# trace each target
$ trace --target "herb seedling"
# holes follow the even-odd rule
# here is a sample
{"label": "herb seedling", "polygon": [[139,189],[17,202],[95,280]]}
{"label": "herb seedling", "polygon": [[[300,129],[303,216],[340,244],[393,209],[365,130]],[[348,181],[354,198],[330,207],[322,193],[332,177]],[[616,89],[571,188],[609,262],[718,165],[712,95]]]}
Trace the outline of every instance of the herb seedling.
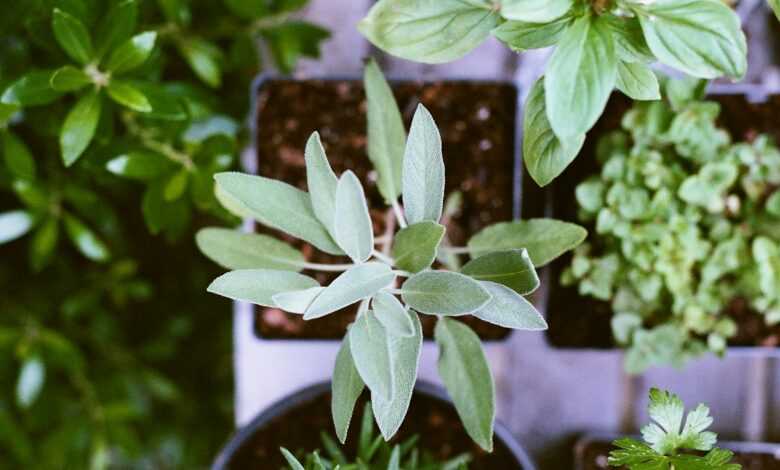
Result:
{"label": "herb seedling", "polygon": [[438,462],[424,451],[420,451],[418,447],[418,436],[413,436],[403,442],[391,446],[383,440],[381,435],[375,432],[371,404],[367,403],[364,409],[358,443],[357,454],[354,458],[350,458],[326,432],[321,433],[322,444],[325,451],[322,457],[318,451],[306,453],[302,461],[286,448],[280,449],[291,470],[458,470],[468,470],[467,464],[471,461],[471,455],[464,453],[456,456],[444,462]]}
{"label": "herb seedling", "polygon": [[[354,173],[347,171],[339,177],[332,171],[317,133],[313,133],[306,146],[308,193],[280,181],[238,173],[216,174],[217,192],[226,208],[307,242],[326,253],[348,256],[349,263],[334,265],[309,264],[298,251],[271,237],[212,228],[200,232],[197,240],[202,251],[223,266],[234,270],[218,278],[209,287],[209,292],[303,315],[307,320],[323,317],[355,303],[359,304],[358,315],[342,343],[333,377],[333,416],[339,438],[344,442],[355,402],[365,386],[371,391],[373,410],[384,438],[392,437],[401,424],[408,407],[416,379],[422,336],[419,314],[438,316],[435,337],[440,349],[439,371],[469,434],[483,448],[491,450],[495,407],[494,383],[477,334],[454,317],[469,314],[507,328],[534,330],[547,328],[543,318],[524,297],[538,288],[539,280],[535,269],[582,242],[587,232],[577,225],[546,219],[509,222],[489,226],[471,238],[467,247],[451,247],[441,244],[447,228],[440,224],[444,195],[444,168],[440,135],[431,115],[421,104],[416,112],[407,138],[394,95],[375,62],[366,67],[365,84],[368,100],[368,155],[378,174],[378,187],[401,229],[392,237],[375,238],[363,188]],[[430,268],[440,253],[470,253],[471,259],[457,272]],[[329,286],[323,286],[300,270],[342,272]]]}
{"label": "herb seedling", "polygon": [[648,64],[657,61],[695,77],[710,79],[723,76],[739,80],[746,72],[746,40],[735,12],[719,0],[441,0],[379,0],[360,24],[359,29],[375,46],[400,57],[427,63],[447,62],[460,58],[492,35],[517,52],[554,46],[555,50],[541,79],[534,86],[526,102],[524,132],[524,159],[529,173],[538,184],[544,186],[558,176],[580,152],[587,131],[595,124],[615,87],[635,100],[656,100],[660,98],[658,81]]}
{"label": "herb seedling", "polygon": [[736,333],[736,325],[727,312],[741,308],[763,313],[767,325],[780,323],[780,191],[780,152],[768,136],[758,136],[750,142],[733,143],[728,133],[715,124],[721,108],[715,102],[703,101],[705,82],[671,80],[666,83],[667,102],[639,103],[623,117],[623,129],[601,138],[597,151],[602,173],[579,184],[575,191],[581,220],[595,223],[596,239],[577,248],[570,267],[563,273],[563,284],[577,284],[580,294],[611,302],[614,313],[611,326],[617,343],[628,347],[626,369],[638,373],[654,364],[680,364],[708,349],[718,354],[724,353],[727,339]]}
{"label": "herb seedling", "polygon": [[[678,396],[666,391],[651,388],[648,409],[650,417],[653,421],[642,429],[643,442],[630,438],[623,438],[612,442],[618,449],[611,452],[608,460],[609,466],[626,466],[630,470],[654,469],[659,470],[741,470],[741,465],[729,463],[734,455],[730,450],[714,448],[717,438],[716,434],[705,430],[714,422],[706,405],[700,404],[692,411],[688,412],[683,426],[684,405]],[[694,451],[707,452],[706,455],[700,456],[684,451]]]}

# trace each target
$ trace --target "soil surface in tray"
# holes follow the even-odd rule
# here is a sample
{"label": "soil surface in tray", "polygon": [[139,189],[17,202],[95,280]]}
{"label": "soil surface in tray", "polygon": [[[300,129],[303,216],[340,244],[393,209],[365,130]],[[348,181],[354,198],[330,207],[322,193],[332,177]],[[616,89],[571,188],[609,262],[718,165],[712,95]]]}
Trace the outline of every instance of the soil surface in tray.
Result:
{"label": "soil surface in tray", "polygon": [[[441,131],[446,169],[446,196],[458,190],[463,194],[461,209],[446,221],[448,241],[455,246],[463,246],[471,236],[490,223],[511,220],[513,216],[514,182],[516,88],[506,84],[461,82],[399,83],[393,88],[407,128],[420,101],[431,111]],[[389,223],[394,223],[376,187],[376,173],[367,157],[366,140],[366,101],[361,81],[313,81],[270,80],[261,87],[258,98],[257,147],[258,173],[306,189],[305,165],[303,152],[307,139],[313,131],[318,130],[333,170],[338,174],[348,169],[354,171],[364,185],[377,235],[382,234]],[[317,320],[303,321],[300,315],[288,314],[277,309],[256,308],[255,332],[265,338],[340,339],[354,318],[355,306]],[[301,249],[309,261],[320,263],[343,263],[349,260],[325,254],[291,237],[259,227],[258,230],[278,236]],[[462,317],[483,339],[499,339],[508,335],[508,330],[485,323],[472,317]],[[336,275],[317,272],[305,272],[316,277],[321,284],[328,284]],[[421,315],[426,336],[430,337],[435,319]]]}
{"label": "soil surface in tray", "polygon": [[[611,443],[595,441],[587,443],[581,450],[578,457],[581,461],[579,462],[581,470],[602,470],[606,469],[625,470],[625,467],[611,467],[607,465],[607,459],[610,451],[614,449]],[[780,458],[771,454],[761,453],[745,453],[735,452],[735,455],[731,462],[742,465],[742,470],[780,470]]]}
{"label": "soil surface in tray", "polygon": [[[498,439],[494,437],[494,451],[490,454],[483,451],[468,437],[454,409],[448,403],[420,394],[414,394],[409,412],[393,443],[402,442],[412,436],[419,436],[419,450],[442,461],[468,451],[473,459],[469,466],[469,470],[521,470],[509,449]],[[275,419],[254,434],[248,442],[231,460],[229,468],[237,470],[274,470],[286,467],[278,447],[283,446],[300,456],[299,452],[309,452],[322,449],[321,432],[329,433],[336,441],[330,410],[330,394],[327,393]],[[355,454],[365,400],[361,399],[356,406],[345,449],[346,456],[351,459]]]}
{"label": "soil surface in tray", "polygon": [[[612,310],[608,303],[579,295],[576,286],[564,287],[559,282],[561,272],[570,263],[571,255],[565,255],[551,264],[550,293],[547,309],[547,319],[549,326],[547,337],[555,347],[582,348],[614,348],[610,324]],[[582,152],[545,193],[527,177],[523,184],[524,192],[522,212],[524,218],[544,216],[546,200],[552,202],[554,218],[578,223],[577,206],[574,192],[578,183],[599,171],[595,157],[595,147],[601,135],[619,128],[621,119],[630,104],[624,97],[614,95],[601,119],[589,134]],[[760,133],[770,134],[780,144],[780,126],[776,118],[780,113],[780,96],[771,97],[766,103],[748,103],[742,95],[720,95],[711,97],[722,105],[720,121],[722,126],[729,130],[734,141],[750,140]],[[732,346],[757,346],[780,347],[780,324],[773,327],[766,326],[762,314],[747,309],[743,301],[736,299],[726,309],[726,313],[734,318],[738,325],[738,334],[728,342]],[[587,227],[591,238],[595,232],[592,227]]]}

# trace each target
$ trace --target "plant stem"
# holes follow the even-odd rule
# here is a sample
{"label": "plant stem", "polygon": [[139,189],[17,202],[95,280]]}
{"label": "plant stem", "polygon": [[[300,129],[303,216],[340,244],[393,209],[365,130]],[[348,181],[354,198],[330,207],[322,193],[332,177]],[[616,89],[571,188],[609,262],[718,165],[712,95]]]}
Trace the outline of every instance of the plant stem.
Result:
{"label": "plant stem", "polygon": [[130,133],[136,135],[144,146],[149,149],[159,153],[171,160],[184,166],[188,171],[192,171],[195,165],[190,156],[185,153],[176,150],[173,146],[168,143],[159,141],[148,131],[142,128],[136,121],[134,116],[129,113],[122,113],[121,118]]}
{"label": "plant stem", "polygon": [[445,246],[441,246],[440,249],[454,254],[468,254],[472,251],[467,247],[459,247]]}
{"label": "plant stem", "polygon": [[399,225],[401,228],[405,228],[407,225],[404,215],[403,211],[397,200],[393,200],[392,207]]}
{"label": "plant stem", "polygon": [[296,264],[304,269],[327,272],[340,272],[345,271],[355,266],[355,264],[326,264],[316,263],[302,262],[304,263]]}
{"label": "plant stem", "polygon": [[391,294],[395,295],[399,295],[402,293],[402,289],[395,288],[393,289],[386,289],[385,291]]}
{"label": "plant stem", "polygon": [[394,264],[394,260],[390,257],[376,250],[372,250],[372,255],[379,260],[391,266],[395,265]]}

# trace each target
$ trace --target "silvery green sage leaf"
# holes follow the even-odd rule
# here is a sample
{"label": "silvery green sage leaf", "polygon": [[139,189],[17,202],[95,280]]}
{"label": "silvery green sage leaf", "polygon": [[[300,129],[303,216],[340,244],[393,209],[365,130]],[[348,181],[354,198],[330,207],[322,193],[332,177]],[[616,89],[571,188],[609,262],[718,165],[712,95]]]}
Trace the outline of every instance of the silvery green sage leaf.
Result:
{"label": "silvery green sage leaf", "polygon": [[438,222],[442,214],[444,191],[445,168],[443,160],[441,138],[433,118],[426,108],[420,103],[413,118],[404,154],[403,169],[403,202],[407,221],[412,224],[426,220]]}
{"label": "silvery green sage leaf", "polygon": [[564,253],[578,246],[587,236],[587,231],[578,225],[551,219],[530,219],[526,220],[501,223],[487,227],[478,233],[469,240],[468,246],[472,256],[497,250],[516,249],[526,248],[530,257],[536,267],[543,266]]}
{"label": "silvery green sage leaf", "polygon": [[659,61],[695,77],[710,79],[725,75],[738,80],[745,75],[747,65],[747,49],[745,36],[741,28],[740,20],[735,11],[722,2],[707,0],[657,0],[634,6],[633,10],[637,13],[648,45]]}
{"label": "silvery green sage leaf", "polygon": [[336,358],[332,381],[331,411],[337,436],[343,445],[346,440],[355,405],[364,388],[364,384],[355,366],[351,352],[349,336],[343,339]]}
{"label": "silvery green sage leaf", "polygon": [[533,264],[526,249],[495,251],[482,255],[471,260],[463,266],[460,273],[481,281],[488,281],[502,284],[512,289],[521,295],[526,295],[534,291],[538,288],[540,281]]}
{"label": "silvery green sage leaf", "polygon": [[390,334],[398,336],[412,336],[414,333],[414,328],[407,310],[399,300],[393,295],[387,292],[379,291],[372,299],[372,309],[377,318],[380,322]]}
{"label": "silvery green sage leaf", "polygon": [[31,230],[34,224],[34,220],[32,216],[28,211],[20,210],[16,210],[0,213],[0,244],[6,243],[16,239],[22,236]]}
{"label": "silvery green sage leaf", "polygon": [[573,6],[575,0],[503,0],[500,11],[502,16],[507,19],[533,23],[546,23],[551,22],[565,15]]}
{"label": "silvery green sage leaf", "polygon": [[629,97],[635,100],[657,100],[661,98],[659,83],[657,77],[650,67],[640,62],[630,63],[621,61],[618,66],[618,76],[616,85],[619,90]]}
{"label": "silvery green sage leaf", "polygon": [[349,345],[354,363],[362,380],[372,393],[382,397],[382,399],[389,400],[394,396],[394,372],[393,361],[388,341],[390,336],[371,310],[359,315],[348,331]]}
{"label": "silvery green sage leaf", "polygon": [[89,32],[82,22],[78,19],[56,7],[53,12],[52,21],[52,26],[55,38],[66,53],[74,60],[83,65],[87,65],[94,53]]}
{"label": "silvery green sage leaf", "polygon": [[315,279],[292,271],[261,269],[242,269],[225,273],[214,280],[208,287],[208,291],[231,299],[245,301],[267,307],[277,307],[272,298],[274,295],[283,292],[296,291],[320,286]]}
{"label": "silvery green sage leaf", "polygon": [[215,179],[221,190],[229,196],[229,206],[235,206],[239,213],[247,213],[264,225],[283,231],[313,245],[324,252],[337,255],[344,253],[333,240],[324,226],[316,217],[308,194],[286,183],[263,177],[233,172],[215,174]]}
{"label": "silvery green sage leaf", "polygon": [[492,31],[493,35],[506,44],[513,50],[519,52],[535,49],[543,48],[555,45],[559,40],[563,33],[570,24],[572,20],[570,16],[564,16],[554,21],[545,23],[535,23],[520,21],[506,21]]}
{"label": "silvery green sage leaf", "polygon": [[397,232],[393,244],[392,255],[398,268],[414,273],[424,270],[431,266],[436,257],[438,247],[442,240],[445,232],[444,226],[432,221],[423,221],[408,226]]}
{"label": "silvery green sage leaf", "polygon": [[54,72],[50,79],[50,84],[53,89],[62,92],[69,92],[76,91],[88,85],[92,82],[89,76],[83,71],[71,65],[61,67]]}
{"label": "silvery green sage leaf", "polygon": [[586,15],[574,21],[562,36],[546,69],[544,83],[547,115],[552,128],[557,136],[565,139],[577,137],[588,131],[595,123],[603,111],[616,82],[617,74],[617,62],[613,37],[606,20],[590,15]]}
{"label": "silvery green sage leaf", "polygon": [[462,274],[445,271],[426,271],[414,275],[405,281],[401,289],[404,302],[414,309],[422,313],[442,315],[462,315],[481,309],[490,299],[490,293],[475,280]]}
{"label": "silvery green sage leaf", "polygon": [[281,309],[290,313],[303,314],[308,308],[314,300],[324,289],[324,287],[313,287],[305,289],[287,292],[282,292],[272,295],[272,301]]}
{"label": "silvery green sage leaf", "polygon": [[547,329],[547,325],[544,319],[531,303],[515,291],[501,284],[487,281],[481,281],[482,286],[486,288],[491,295],[491,301],[482,308],[472,313],[474,316],[487,322],[507,328],[534,331]]}
{"label": "silvery green sage leaf", "polygon": [[562,139],[555,134],[548,119],[543,77],[536,82],[532,89],[526,102],[524,122],[523,154],[526,167],[530,175],[538,185],[545,186],[562,173],[578,154],[584,143],[585,139],[585,133],[570,138]]}
{"label": "silvery green sage leaf", "polygon": [[101,112],[101,96],[95,91],[91,91],[84,94],[71,109],[64,121],[60,131],[60,143],[62,158],[65,166],[71,166],[79,158],[89,145],[95,135]]}
{"label": "silvery green sage leaf", "polygon": [[334,238],[343,251],[356,263],[365,262],[371,255],[374,246],[373,229],[365,195],[361,184],[354,172],[347,170],[338,181],[335,203]]}
{"label": "silvery green sage leaf", "polygon": [[304,315],[305,320],[315,319],[324,316],[361,300],[370,297],[393,282],[395,275],[390,267],[384,263],[374,262],[368,262],[353,267],[338,276],[315,300],[306,311]]}
{"label": "silvery green sage leaf", "polygon": [[418,316],[414,311],[406,310],[414,329],[414,333],[411,337],[395,336],[390,337],[389,342],[393,360],[395,383],[395,392],[390,400],[385,400],[377,394],[372,394],[371,401],[372,408],[379,428],[385,440],[392,438],[398,430],[403,422],[412,398],[414,388],[417,378],[420,355],[423,338],[422,327]]}
{"label": "silvery green sage leaf", "polygon": [[469,436],[486,451],[491,452],[493,447],[493,424],[495,416],[495,394],[493,380],[479,337],[466,325],[458,321],[444,317],[437,322],[434,333],[440,351],[438,365],[439,373]]}
{"label": "silvery green sage leaf", "polygon": [[306,144],[305,155],[307,183],[313,209],[316,217],[328,230],[334,236],[334,229],[336,195],[338,180],[329,163],[318,132],[313,132]]}
{"label": "silvery green sage leaf", "polygon": [[388,205],[397,200],[401,193],[404,150],[406,139],[406,133],[399,108],[391,89],[375,61],[371,59],[365,67],[364,76],[364,85],[367,98],[367,122],[368,156],[377,172],[378,177],[377,186]]}
{"label": "silvery green sage leaf", "polygon": [[485,0],[380,0],[371,9],[368,14],[360,23],[358,28],[363,35],[377,47],[401,58],[427,63],[440,63],[447,62],[460,58],[484,41],[500,19],[498,10],[493,3]]}

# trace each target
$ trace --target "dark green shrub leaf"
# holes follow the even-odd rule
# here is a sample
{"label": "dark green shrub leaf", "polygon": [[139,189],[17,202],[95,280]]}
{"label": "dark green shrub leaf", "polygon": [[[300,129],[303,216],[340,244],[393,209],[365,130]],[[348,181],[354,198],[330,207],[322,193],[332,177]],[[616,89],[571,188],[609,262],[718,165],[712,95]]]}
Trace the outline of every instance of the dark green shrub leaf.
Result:
{"label": "dark green shrub leaf", "polygon": [[96,234],[75,217],[65,214],[64,219],[65,229],[68,236],[74,245],[84,256],[93,261],[98,262],[105,262],[110,258],[110,254],[106,245],[95,235]]}
{"label": "dark green shrub leaf", "polygon": [[221,85],[221,75],[222,75],[220,63],[222,59],[222,54],[219,48],[213,44],[205,40],[198,38],[188,38],[178,42],[179,50],[194,72],[202,81],[215,89]]}
{"label": "dark green shrub leaf", "polygon": [[106,52],[130,38],[136,28],[138,12],[138,5],[136,0],[119,0],[112,5],[106,14],[99,22],[97,26],[97,32],[95,36],[95,40],[98,58],[102,57]]}
{"label": "dark green shrub leaf", "polygon": [[404,154],[402,184],[403,201],[406,218],[409,225],[426,220],[438,222],[441,217],[443,207],[445,170],[443,160],[440,135],[432,116],[424,106],[420,103],[413,118]]}
{"label": "dark green shrub leaf", "polygon": [[106,163],[106,169],[112,173],[123,177],[145,181],[154,179],[174,169],[176,164],[163,155],[146,150],[135,150],[122,155],[117,156]]}
{"label": "dark green shrub leaf", "polygon": [[436,258],[437,251],[445,232],[445,227],[435,222],[423,221],[411,225],[404,228],[397,233],[394,240],[392,254],[395,263],[400,269],[415,273],[430,267]]}
{"label": "dark green shrub leaf", "polygon": [[150,56],[155,45],[157,34],[152,31],[148,31],[136,35],[127,40],[113,51],[108,58],[105,66],[107,71],[117,75],[134,69],[142,65]]}
{"label": "dark green shrub leaf", "polygon": [[212,227],[201,229],[196,236],[196,242],[201,252],[213,261],[228,269],[242,269],[259,268],[281,270],[299,271],[305,260],[301,253],[285,243],[266,235],[247,233],[229,229]]}
{"label": "dark green shrub leaf", "polygon": [[0,213],[0,244],[6,243],[16,239],[29,232],[33,228],[34,220],[29,212],[22,210],[14,210]]}
{"label": "dark green shrub leaf", "polygon": [[39,226],[34,235],[30,247],[30,262],[33,270],[38,271],[47,265],[51,258],[58,242],[59,234],[59,227],[58,220],[52,217]]}
{"label": "dark green shrub leaf", "polygon": [[560,18],[564,15],[574,6],[574,0],[504,0],[501,5],[501,14],[505,19],[536,23],[548,23]]}
{"label": "dark green shrub leaf", "polygon": [[343,251],[356,263],[365,262],[371,255],[374,246],[373,229],[365,195],[359,180],[352,171],[348,170],[339,178],[336,194],[335,205],[334,238]]}
{"label": "dark green shrub leaf", "polygon": [[51,75],[50,82],[51,88],[59,92],[69,92],[76,91],[92,83],[91,78],[83,71],[73,66],[68,65],[57,70]]}
{"label": "dark green shrub leaf", "polygon": [[486,288],[491,295],[491,301],[479,310],[472,312],[474,316],[487,322],[507,328],[534,331],[547,329],[547,324],[541,315],[531,303],[515,291],[501,284],[481,280],[481,285]]}
{"label": "dark green shrub leaf", "polygon": [[52,102],[59,98],[62,94],[52,88],[50,82],[53,72],[50,70],[39,70],[30,72],[24,75],[13,83],[4,91],[0,100],[3,104],[17,105],[23,107],[44,105]]}
{"label": "dark green shrub leaf", "polygon": [[0,135],[2,138],[4,161],[10,173],[16,178],[24,180],[34,180],[36,173],[36,166],[35,161],[29,149],[21,139],[9,131],[0,131]]}
{"label": "dark green shrub leaf", "polygon": [[267,307],[277,307],[272,298],[275,294],[319,287],[317,281],[307,276],[292,271],[263,269],[242,269],[229,272],[215,279],[208,287],[207,291],[235,300],[240,300]]}
{"label": "dark green shrub leaf", "polygon": [[380,396],[386,400],[390,400],[394,394],[394,371],[390,348],[388,342],[390,336],[383,326],[376,318],[373,312],[369,310],[359,315],[348,331],[349,344],[354,364],[366,386],[371,390],[372,394]]}
{"label": "dark green shrub leaf", "polygon": [[426,271],[414,275],[405,281],[401,289],[404,302],[414,309],[423,313],[441,315],[462,315],[481,309],[490,299],[490,293],[476,281],[467,276],[458,273],[443,271]]}
{"label": "dark green shrub leaf", "polygon": [[275,61],[282,72],[288,73],[292,71],[297,63],[302,57],[320,58],[320,43],[330,37],[330,33],[326,30],[313,24],[301,21],[289,21],[285,23],[266,30],[262,33],[270,48]]}
{"label": "dark green shrub leaf", "polygon": [[343,340],[336,358],[332,381],[331,411],[337,436],[342,444],[346,442],[347,436],[355,405],[364,388],[364,384],[355,366],[352,355],[349,336],[346,336]]}
{"label": "dark green shrub leaf", "polygon": [[337,277],[314,301],[305,312],[304,319],[308,320],[321,317],[364,299],[371,297],[380,290],[389,286],[394,281],[395,276],[390,267],[385,264],[377,262],[369,262],[352,267]]}
{"label": "dark green shrub leaf", "polygon": [[269,12],[269,2],[265,0],[225,0],[225,5],[237,16],[249,20],[259,18],[268,14]]}
{"label": "dark green shrub leaf", "polygon": [[44,385],[46,369],[44,364],[39,357],[33,357],[24,361],[19,376],[16,387],[16,401],[18,406],[22,408],[29,408],[37,399]]}
{"label": "dark green shrub leaf", "polygon": [[189,172],[186,168],[182,168],[175,172],[170,176],[165,184],[163,195],[165,201],[170,202],[175,201],[184,195],[189,181]]}
{"label": "dark green shrub leaf", "polygon": [[188,118],[188,114],[182,99],[171,93],[170,90],[155,84],[136,81],[129,82],[144,95],[151,106],[151,111],[144,114],[144,118],[151,118],[163,120],[178,121],[184,120]]}
{"label": "dark green shrub leaf", "polygon": [[69,14],[55,7],[53,14],[52,21],[52,26],[56,39],[65,52],[74,60],[82,65],[86,65],[92,58],[94,54],[90,35],[86,27],[80,20]]}
{"label": "dark green shrub leaf", "polygon": [[89,145],[95,135],[101,112],[101,97],[95,90],[83,95],[73,107],[65,119],[60,132],[60,143],[62,158],[65,166],[70,166],[79,158]]}
{"label": "dark green shrub leaf", "polygon": [[481,281],[488,281],[505,285],[521,295],[526,295],[534,291],[538,288],[540,281],[533,264],[526,249],[516,249],[491,252],[472,259],[461,268],[461,273]]}
{"label": "dark green shrub leaf", "polygon": [[618,75],[616,85],[618,89],[629,97],[635,100],[657,100],[661,98],[659,83],[657,77],[650,67],[641,63],[630,63],[621,61],[618,66]]}

